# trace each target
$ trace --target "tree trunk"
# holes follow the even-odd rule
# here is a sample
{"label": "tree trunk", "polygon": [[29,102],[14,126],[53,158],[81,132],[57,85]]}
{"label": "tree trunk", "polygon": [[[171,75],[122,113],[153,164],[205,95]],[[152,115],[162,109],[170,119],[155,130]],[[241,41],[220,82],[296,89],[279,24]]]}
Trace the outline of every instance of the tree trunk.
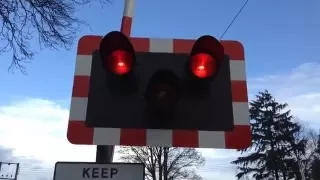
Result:
{"label": "tree trunk", "polygon": [[154,153],[155,153],[152,148],[148,148],[150,152],[151,159],[151,163],[152,169],[153,170],[149,171],[152,177],[152,180],[156,180],[156,163],[157,163],[155,159],[154,158]]}
{"label": "tree trunk", "polygon": [[168,147],[164,147],[164,152],[162,153],[164,153],[163,168],[163,178],[164,176],[163,180],[168,180],[168,155],[169,149]]}
{"label": "tree trunk", "polygon": [[[276,144],[272,141],[274,140],[271,140],[271,153],[272,157],[270,157],[274,160],[277,159],[275,155],[275,148]],[[279,168],[277,167],[273,167],[275,176],[275,180],[280,180],[279,177]],[[269,125],[268,128],[269,132],[273,132],[271,130],[271,128]],[[272,137],[272,135],[268,135],[271,137]],[[266,109],[269,107],[265,107]],[[278,166],[276,165],[274,164],[274,166]]]}
{"label": "tree trunk", "polygon": [[282,170],[283,178],[283,180],[287,180],[286,174],[287,173]]}
{"label": "tree trunk", "polygon": [[159,169],[158,176],[159,180],[162,180],[163,174],[163,167],[162,160],[163,148],[159,148],[158,157],[158,165]]}

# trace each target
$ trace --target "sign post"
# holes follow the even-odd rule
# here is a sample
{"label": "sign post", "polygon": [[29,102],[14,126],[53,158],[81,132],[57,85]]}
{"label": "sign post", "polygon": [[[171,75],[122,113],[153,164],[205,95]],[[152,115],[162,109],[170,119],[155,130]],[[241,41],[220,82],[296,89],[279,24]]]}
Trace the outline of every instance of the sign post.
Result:
{"label": "sign post", "polygon": [[113,160],[114,146],[102,145],[97,145],[96,156],[96,162],[99,163],[111,163]]}

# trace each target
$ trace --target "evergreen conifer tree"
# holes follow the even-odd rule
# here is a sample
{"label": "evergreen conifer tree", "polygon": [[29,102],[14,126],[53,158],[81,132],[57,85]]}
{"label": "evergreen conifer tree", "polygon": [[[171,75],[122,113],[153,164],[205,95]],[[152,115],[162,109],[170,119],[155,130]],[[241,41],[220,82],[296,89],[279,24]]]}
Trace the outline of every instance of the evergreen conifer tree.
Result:
{"label": "evergreen conifer tree", "polygon": [[320,132],[319,134],[318,140],[317,142],[317,146],[315,152],[314,159],[312,163],[311,171],[312,171],[311,175],[313,179],[314,180],[320,180]]}
{"label": "evergreen conifer tree", "polygon": [[267,91],[257,93],[256,99],[250,102],[250,114],[252,134],[252,146],[246,150],[241,150],[245,155],[236,159],[236,160],[231,163],[238,165],[240,172],[236,175],[238,179],[242,178],[245,174],[251,174],[254,179],[261,180],[265,179],[286,180],[292,179],[299,176],[299,167],[295,158],[293,158],[292,153],[299,152],[304,149],[304,142],[295,143],[294,133],[300,130],[298,124],[294,122],[290,112],[290,110],[286,110],[288,104],[282,104],[277,102],[270,93]]}

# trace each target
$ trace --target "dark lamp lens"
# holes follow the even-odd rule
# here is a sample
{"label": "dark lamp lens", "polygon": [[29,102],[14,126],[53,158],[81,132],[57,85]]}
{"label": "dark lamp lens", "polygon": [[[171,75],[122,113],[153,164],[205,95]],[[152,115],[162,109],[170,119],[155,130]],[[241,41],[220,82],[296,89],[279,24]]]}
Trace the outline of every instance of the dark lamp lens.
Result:
{"label": "dark lamp lens", "polygon": [[168,101],[173,98],[171,97],[173,92],[172,88],[167,85],[159,85],[155,87],[154,91],[155,99],[159,101],[166,100]]}

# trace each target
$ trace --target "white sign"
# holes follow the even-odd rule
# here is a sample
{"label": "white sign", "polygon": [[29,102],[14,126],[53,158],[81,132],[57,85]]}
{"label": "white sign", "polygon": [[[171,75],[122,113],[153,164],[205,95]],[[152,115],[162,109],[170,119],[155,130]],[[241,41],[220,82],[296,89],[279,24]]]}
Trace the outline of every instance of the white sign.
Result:
{"label": "white sign", "polygon": [[57,162],[55,166],[54,176],[53,180],[144,180],[144,164],[132,163],[116,163],[102,164],[91,162]]}

